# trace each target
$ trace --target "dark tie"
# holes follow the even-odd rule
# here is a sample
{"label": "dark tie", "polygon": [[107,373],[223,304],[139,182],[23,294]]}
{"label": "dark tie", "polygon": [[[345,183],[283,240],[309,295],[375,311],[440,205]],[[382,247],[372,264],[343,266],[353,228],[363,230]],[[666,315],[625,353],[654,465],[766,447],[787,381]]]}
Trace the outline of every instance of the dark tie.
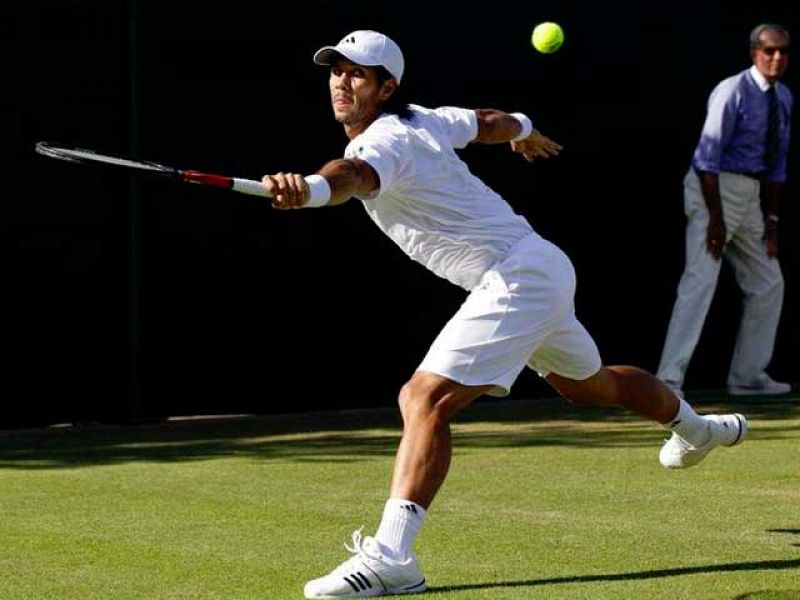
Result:
{"label": "dark tie", "polygon": [[777,155],[780,140],[779,131],[779,103],[774,83],[767,91],[768,107],[768,123],[765,152],[765,161],[768,168],[771,166]]}

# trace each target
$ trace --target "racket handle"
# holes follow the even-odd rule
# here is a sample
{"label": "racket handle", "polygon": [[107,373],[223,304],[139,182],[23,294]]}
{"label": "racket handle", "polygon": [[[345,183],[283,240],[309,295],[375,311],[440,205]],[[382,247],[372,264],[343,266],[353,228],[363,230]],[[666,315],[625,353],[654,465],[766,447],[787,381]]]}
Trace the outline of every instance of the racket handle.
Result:
{"label": "racket handle", "polygon": [[263,197],[271,197],[270,195],[264,186],[261,181],[237,178],[233,178],[233,184],[231,188],[234,191],[246,194],[255,195]]}

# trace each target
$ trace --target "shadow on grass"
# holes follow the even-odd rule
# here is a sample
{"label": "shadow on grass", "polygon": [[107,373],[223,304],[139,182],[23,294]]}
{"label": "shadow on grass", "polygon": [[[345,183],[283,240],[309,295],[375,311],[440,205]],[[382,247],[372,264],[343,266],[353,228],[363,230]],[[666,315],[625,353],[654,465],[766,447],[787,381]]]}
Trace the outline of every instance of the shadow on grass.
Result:
{"label": "shadow on grass", "polygon": [[591,583],[611,581],[628,581],[710,573],[745,571],[776,570],[796,569],[800,567],[800,559],[786,560],[754,561],[737,563],[642,571],[638,572],[548,578],[514,581],[468,584],[428,588],[433,592],[452,592],[482,589],[505,588],[517,588],[576,583]]}
{"label": "shadow on grass", "polygon": [[[766,530],[769,532],[778,533],[782,533],[796,535],[800,535],[800,529],[775,528],[776,529],[772,529]],[[800,543],[793,543],[792,546],[800,547]],[[800,598],[800,595],[797,596]]]}
{"label": "shadow on grass", "polygon": [[[282,415],[179,419],[153,425],[103,426],[4,432],[0,437],[0,469],[44,469],[80,467],[142,461],[171,463],[241,456],[262,460],[289,460],[301,462],[355,462],[394,455],[401,431],[401,423],[396,409],[364,409],[360,410]],[[665,434],[661,429],[623,411],[592,408],[576,408],[557,398],[529,400],[481,400],[467,410],[455,421],[455,448],[561,446],[636,447],[657,445]],[[717,404],[696,402],[699,412],[742,412],[752,420],[782,421],[756,434],[763,440],[800,431],[800,402],[746,400]],[[788,425],[783,422],[796,418],[798,422]]]}

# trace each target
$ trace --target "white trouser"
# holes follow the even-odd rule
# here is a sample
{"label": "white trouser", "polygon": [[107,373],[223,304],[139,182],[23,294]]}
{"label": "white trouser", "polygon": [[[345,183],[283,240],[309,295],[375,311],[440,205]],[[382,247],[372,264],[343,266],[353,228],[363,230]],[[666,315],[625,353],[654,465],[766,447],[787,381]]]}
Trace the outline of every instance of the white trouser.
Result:
{"label": "white trouser", "polygon": [[[764,226],[760,200],[760,185],[757,180],[741,175],[722,172],[719,177],[720,194],[727,233],[727,240],[723,255],[733,267],[737,283],[743,294],[743,312],[728,377],[728,384],[744,383],[763,373],[771,359],[783,301],[784,282],[778,260],[768,258],[763,240]],[[686,264],[679,285],[657,375],[677,387],[682,387],[686,370],[700,336],[717,284],[721,264],[707,251],[706,240],[709,217],[697,174],[691,168],[684,179],[685,210],[688,221],[686,232]]]}

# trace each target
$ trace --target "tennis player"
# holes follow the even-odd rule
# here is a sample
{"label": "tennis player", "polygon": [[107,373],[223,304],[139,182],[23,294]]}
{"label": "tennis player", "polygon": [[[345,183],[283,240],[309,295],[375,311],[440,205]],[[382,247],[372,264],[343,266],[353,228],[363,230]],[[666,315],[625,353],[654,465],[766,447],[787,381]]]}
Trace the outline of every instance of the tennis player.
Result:
{"label": "tennis player", "polygon": [[395,42],[381,33],[365,30],[348,33],[337,45],[320,48],[313,62],[330,67],[329,85],[334,116],[349,139],[343,158],[328,162],[313,176],[279,172],[262,178],[277,210],[340,204],[357,197],[376,224],[410,257],[468,292],[466,300],[433,342],[426,356],[398,395],[404,426],[395,461],[389,498],[374,538],[353,533],[352,556],[329,574],[305,584],[305,598],[365,597],[423,592],[428,585],[411,547],[449,468],[452,444],[449,421],[481,395],[505,396],[525,366],[537,372],[564,397],[573,403],[621,407],[661,424],[673,433],[660,452],[660,463],[669,469],[687,468],[699,463],[713,447],[739,444],[748,432],[745,418],[739,414],[701,416],[651,374],[632,366],[603,366],[595,342],[576,317],[573,302],[576,281],[572,263],[560,249],[536,233],[526,219],[515,213],[506,201],[472,174],[455,152],[471,143],[486,144],[510,143],[511,150],[531,161],[558,155],[562,147],[535,129],[527,115],[490,109],[430,108],[402,102],[403,55]]}

